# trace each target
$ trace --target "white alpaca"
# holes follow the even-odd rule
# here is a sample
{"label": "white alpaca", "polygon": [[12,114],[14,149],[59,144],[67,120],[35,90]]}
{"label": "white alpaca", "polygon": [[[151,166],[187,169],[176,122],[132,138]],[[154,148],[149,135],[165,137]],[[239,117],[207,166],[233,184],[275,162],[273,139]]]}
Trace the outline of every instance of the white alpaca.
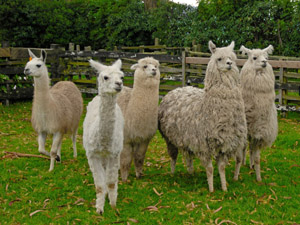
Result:
{"label": "white alpaca", "polygon": [[238,179],[239,172],[242,161],[242,151],[245,147],[246,143],[246,131],[247,133],[244,105],[240,88],[239,72],[235,62],[236,56],[233,51],[234,47],[234,41],[228,47],[218,48],[210,41],[209,47],[212,54],[206,70],[205,83],[205,87],[204,91],[198,88],[190,87],[178,88],[168,93],[163,99],[159,107],[158,115],[159,123],[159,129],[167,144],[168,152],[171,157],[171,162],[172,172],[174,172],[179,148],[184,151],[191,171],[192,162],[191,155],[194,155],[200,158],[201,162],[206,169],[209,191],[213,193],[213,171],[212,158],[216,158],[221,181],[222,190],[227,191],[225,172],[225,167],[228,161],[232,156],[237,158],[234,180]]}
{"label": "white alpaca", "polygon": [[[30,57],[33,59],[27,63],[24,71],[25,75],[32,76],[34,77],[34,92],[31,121],[33,127],[38,134],[39,152],[46,155],[51,156],[50,168],[49,171],[53,171],[55,159],[60,162],[61,158],[61,146],[63,134],[67,133],[71,133],[71,136],[73,144],[74,157],[77,157],[76,140],[76,136],[79,123],[83,108],[83,102],[81,94],[79,90],[74,83],[67,81],[63,81],[56,83],[51,89],[49,85],[50,81],[47,68],[45,64],[46,58],[46,52],[42,49],[40,58],[38,58],[28,49]],[[47,134],[53,134],[53,141],[50,153],[45,150],[45,143]]]}
{"label": "white alpaca", "polygon": [[123,72],[120,70],[122,65],[121,60],[117,60],[112,66],[106,66],[96,61],[90,60],[90,65],[97,70],[99,74],[98,81],[98,95],[87,105],[87,113],[83,125],[83,143],[88,160],[89,165],[93,175],[96,189],[96,212],[102,214],[104,210],[105,197],[107,193],[110,201],[110,205],[114,208],[116,207],[118,182],[118,172],[120,165],[120,156],[123,146],[123,137],[124,121],[122,113],[116,101],[117,94],[121,91],[123,84],[122,80],[124,76]]}
{"label": "white alpaca", "polygon": [[[275,78],[272,67],[267,61],[268,55],[272,53],[273,49],[273,45],[271,45],[264,49],[255,49],[251,50],[241,46],[240,50],[248,55],[248,59],[241,71],[241,80],[242,92],[245,105],[245,109],[248,131],[248,135],[250,154],[250,167],[255,168],[257,181],[261,181],[260,162],[260,150],[266,147],[270,147],[277,137],[278,126],[277,121],[277,113],[275,105]],[[245,152],[244,154],[244,164],[245,162]]]}
{"label": "white alpaca", "polygon": [[157,131],[157,123],[159,92],[160,74],[158,61],[151,57],[147,57],[140,60],[130,68],[135,69],[134,78],[134,83],[133,88],[129,88],[125,87],[120,94],[117,101],[120,106],[124,116],[125,121],[124,134],[124,148],[121,154],[121,176],[123,181],[126,181],[128,176],[132,160],[134,160],[136,175],[137,179],[142,176],[142,172],[145,155],[150,141]]}

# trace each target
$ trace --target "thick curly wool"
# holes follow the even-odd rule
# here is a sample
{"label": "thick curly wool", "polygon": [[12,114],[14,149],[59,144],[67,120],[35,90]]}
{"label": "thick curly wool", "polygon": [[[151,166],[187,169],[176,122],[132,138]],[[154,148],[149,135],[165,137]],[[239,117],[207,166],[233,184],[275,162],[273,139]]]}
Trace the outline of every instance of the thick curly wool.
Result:
{"label": "thick curly wool", "polygon": [[112,66],[106,66],[90,59],[90,64],[98,71],[99,75],[98,79],[99,93],[88,105],[87,112],[83,125],[83,143],[88,160],[89,165],[93,175],[96,191],[96,211],[101,214],[104,212],[105,197],[107,193],[112,207],[116,207],[118,182],[118,171],[120,167],[120,154],[123,148],[123,139],[124,119],[120,108],[117,104],[117,93],[122,90],[123,84],[122,79],[124,75],[121,70],[121,60],[117,60]]}
{"label": "thick curly wool", "polygon": [[[205,90],[191,87],[179,88],[168,93],[163,99],[159,107],[159,128],[167,143],[171,148],[167,150],[172,157],[173,154],[172,160],[176,160],[178,149],[189,151],[200,158],[207,171],[210,191],[213,191],[212,176],[208,170],[212,169],[211,158],[215,157],[218,162],[220,172],[220,165],[226,164],[229,158],[239,155],[246,144],[246,124],[243,99],[239,86],[239,73],[234,61],[236,57],[233,51],[233,46],[222,48],[217,48],[212,44],[212,55],[206,71],[205,84]],[[226,180],[222,185],[223,190],[226,190]],[[237,180],[238,171],[236,171],[235,177]],[[220,174],[222,180],[222,175]]]}
{"label": "thick curly wool", "polygon": [[159,87],[160,79],[159,62],[151,57],[145,57],[147,58],[140,59],[137,64],[133,65],[130,69],[135,69],[133,89],[124,87],[122,91],[118,97],[117,101],[120,106],[124,116],[125,121],[124,134],[124,149],[121,155],[121,172],[122,180],[126,182],[132,159],[134,159],[136,170],[136,176],[139,177],[142,175],[142,168],[146,151],[150,140],[155,135],[157,128],[158,103],[159,99]]}
{"label": "thick curly wool", "polygon": [[[259,161],[259,150],[266,147],[270,147],[277,137],[278,128],[277,119],[277,113],[275,105],[275,77],[271,65],[267,62],[268,54],[272,53],[273,47],[271,46],[263,50],[259,49],[250,50],[242,46],[241,50],[247,53],[248,58],[241,71],[241,79],[242,93],[245,105],[245,109],[248,131],[248,138],[250,146],[250,162],[251,168],[254,164],[256,154],[256,161]],[[261,181],[260,172],[257,175],[257,179]],[[261,170],[257,168],[257,170]]]}
{"label": "thick curly wool", "polygon": [[[51,155],[50,171],[54,169],[54,159],[61,160],[61,146],[63,134],[67,133],[71,133],[71,136],[73,144],[74,157],[77,157],[76,140],[77,131],[80,119],[83,109],[83,102],[81,94],[79,90],[74,83],[67,81],[62,81],[57,83],[52,87],[49,86],[50,81],[47,68],[45,64],[46,56],[46,52],[42,49],[40,58],[38,58],[28,49],[30,57],[33,59],[26,64],[24,74],[34,77],[34,92],[31,121],[33,127],[38,134],[39,152],[46,155]],[[45,149],[45,143],[47,134],[53,134],[53,141],[50,154]]]}

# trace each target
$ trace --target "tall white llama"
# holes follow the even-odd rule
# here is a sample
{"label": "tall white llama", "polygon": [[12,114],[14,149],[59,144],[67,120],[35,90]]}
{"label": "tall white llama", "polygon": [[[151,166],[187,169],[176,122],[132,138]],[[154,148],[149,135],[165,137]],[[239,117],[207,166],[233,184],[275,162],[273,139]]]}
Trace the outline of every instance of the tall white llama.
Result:
{"label": "tall white llama", "polygon": [[83,126],[83,143],[88,160],[89,165],[93,175],[96,191],[96,209],[97,213],[102,214],[104,210],[105,197],[107,193],[110,201],[110,205],[114,208],[116,207],[118,182],[118,172],[120,165],[120,154],[123,148],[123,139],[124,119],[121,110],[117,104],[116,98],[118,93],[122,90],[123,84],[122,80],[124,76],[123,72],[120,70],[122,65],[121,60],[117,60],[112,66],[106,66],[96,61],[90,60],[90,65],[97,70],[99,74],[98,81],[98,95],[88,104],[87,111]]}
{"label": "tall white llama", "polygon": [[[77,131],[80,119],[83,109],[83,102],[81,94],[75,84],[69,81],[62,81],[57,83],[52,87],[49,86],[50,81],[47,68],[45,64],[46,58],[46,52],[42,49],[40,58],[36,57],[28,48],[29,55],[33,59],[27,63],[24,71],[25,75],[33,76],[34,80],[34,92],[31,121],[33,127],[38,134],[39,152],[51,157],[50,167],[49,171],[53,171],[55,159],[60,162],[61,158],[61,145],[64,133],[71,133],[71,136],[73,144],[74,157],[77,157],[76,140]],[[50,153],[45,150],[45,145],[47,134],[53,134],[53,141]]]}

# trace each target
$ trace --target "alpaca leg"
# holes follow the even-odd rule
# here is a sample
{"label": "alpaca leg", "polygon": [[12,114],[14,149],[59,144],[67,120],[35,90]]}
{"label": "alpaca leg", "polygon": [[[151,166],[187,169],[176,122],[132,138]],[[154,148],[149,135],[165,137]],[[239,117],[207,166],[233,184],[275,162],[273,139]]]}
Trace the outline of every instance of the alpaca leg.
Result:
{"label": "alpaca leg", "polygon": [[251,148],[249,151],[250,155],[250,169],[253,169],[254,167],[254,152]]}
{"label": "alpaca leg", "polygon": [[223,157],[219,157],[217,160],[218,169],[221,181],[222,190],[225,191],[227,191],[226,177],[225,172],[225,168],[227,163]]}
{"label": "alpaca leg", "polygon": [[188,173],[191,174],[194,172],[193,161],[193,155],[188,152],[185,154],[185,156],[186,164]]}
{"label": "alpaca leg", "polygon": [[45,155],[50,156],[50,153],[49,152],[45,150],[45,145],[47,134],[46,132],[42,132],[38,134],[38,141],[39,149],[38,149],[40,153]]}
{"label": "alpaca leg", "polygon": [[260,160],[260,151],[258,148],[257,150],[253,152],[253,156],[254,166],[256,174],[256,178],[259,183],[262,179],[261,178]]}
{"label": "alpaca leg", "polygon": [[128,177],[131,164],[132,160],[132,146],[130,144],[126,144],[124,143],[123,149],[121,153],[120,166],[121,177],[123,182],[126,182]]}
{"label": "alpaca leg", "polygon": [[148,140],[143,142],[142,142],[138,145],[135,146],[134,152],[133,157],[134,155],[134,160],[136,175],[137,178],[140,178],[143,174],[143,166],[146,152],[148,147],[149,142]]}
{"label": "alpaca leg", "polygon": [[174,174],[175,170],[176,163],[178,154],[178,147],[177,149],[174,145],[167,141],[167,145],[168,153],[171,158],[171,173]]}
{"label": "alpaca leg", "polygon": [[58,133],[53,134],[53,140],[50,153],[51,160],[50,165],[50,167],[49,171],[52,171],[54,168],[54,163],[57,157],[57,153],[60,147],[62,140],[63,135],[61,133],[57,132]]}
{"label": "alpaca leg", "polygon": [[76,143],[77,129],[76,130],[71,136],[72,141],[73,145],[73,157],[76,158],[77,158],[77,150]]}
{"label": "alpaca leg", "polygon": [[119,164],[120,160],[119,156],[114,156],[109,158],[106,170],[106,183],[108,192],[108,196],[110,201],[110,204],[112,208],[116,208],[116,206],[118,191],[117,193],[118,187],[118,176]]}
{"label": "alpaca leg", "polygon": [[247,147],[246,147],[243,149],[242,156],[243,154],[242,159],[242,163],[245,167],[246,163],[246,159]]}
{"label": "alpaca leg", "polygon": [[58,149],[56,159],[57,162],[61,162],[61,149],[62,141],[61,141],[58,146]]}
{"label": "alpaca leg", "polygon": [[96,212],[100,214],[103,214],[104,210],[105,198],[106,194],[105,175],[105,171],[102,165],[101,161],[101,157],[97,155],[92,153],[91,155],[88,155],[88,162],[93,175],[96,191]]}
{"label": "alpaca leg", "polygon": [[203,162],[202,160],[202,164],[205,165],[207,177],[208,184],[209,188],[209,192],[213,192],[214,191],[213,184],[213,168],[212,161],[210,158],[207,162]]}
{"label": "alpaca leg", "polygon": [[242,163],[242,162],[244,159],[245,154],[243,153],[245,153],[245,149],[242,150],[237,152],[236,158],[236,162],[234,176],[234,180],[238,181],[236,180],[238,180],[238,175],[239,177],[240,170]]}

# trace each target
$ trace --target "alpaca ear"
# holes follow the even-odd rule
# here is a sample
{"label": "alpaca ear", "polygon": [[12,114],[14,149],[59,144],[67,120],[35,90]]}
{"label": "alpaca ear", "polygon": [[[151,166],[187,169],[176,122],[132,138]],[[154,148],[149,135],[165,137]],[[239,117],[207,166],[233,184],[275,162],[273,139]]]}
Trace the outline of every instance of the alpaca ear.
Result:
{"label": "alpaca ear", "polygon": [[105,69],[106,67],[107,69],[107,66],[100,63],[91,59],[90,58],[89,62],[91,66],[92,67],[98,71],[99,73]]}
{"label": "alpaca ear", "polygon": [[138,62],[137,64],[133,64],[130,69],[132,70],[136,70],[138,66]]}
{"label": "alpaca ear", "polygon": [[244,46],[242,45],[240,48],[241,53],[242,51],[242,55],[249,55],[250,49],[248,49]]}
{"label": "alpaca ear", "polygon": [[270,45],[266,48],[262,50],[266,52],[269,54],[272,54],[274,49],[272,45]]}
{"label": "alpaca ear", "polygon": [[122,65],[122,63],[121,59],[119,59],[115,62],[114,63],[112,66],[117,67],[115,68],[121,69]]}
{"label": "alpaca ear", "polygon": [[234,51],[235,43],[233,40],[230,45],[228,47],[232,49],[232,51]]}
{"label": "alpaca ear", "polygon": [[37,58],[29,48],[28,50],[29,55],[33,60],[33,58]]}
{"label": "alpaca ear", "polygon": [[212,54],[216,52],[216,46],[210,39],[209,44],[209,48]]}
{"label": "alpaca ear", "polygon": [[41,58],[44,63],[46,62],[46,60],[47,54],[45,50],[41,50]]}

